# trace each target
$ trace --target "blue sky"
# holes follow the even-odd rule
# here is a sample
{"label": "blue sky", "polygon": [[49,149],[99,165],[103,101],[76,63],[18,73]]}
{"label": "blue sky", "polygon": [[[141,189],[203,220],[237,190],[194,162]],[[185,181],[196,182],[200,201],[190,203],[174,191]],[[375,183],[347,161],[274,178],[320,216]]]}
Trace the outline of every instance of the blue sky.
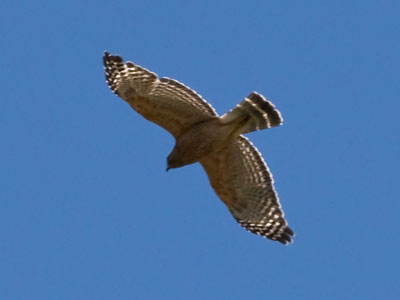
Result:
{"label": "blue sky", "polygon": [[[6,299],[273,299],[399,299],[400,204],[399,199],[400,22],[398,1],[154,1],[5,1],[0,2],[1,93],[0,128],[1,145],[0,150],[0,298]],[[120,55],[163,76],[175,78],[193,88],[211,103],[219,113],[224,113],[253,91],[258,91],[273,101],[285,119],[283,127],[247,134],[262,153],[274,175],[278,192],[289,223],[296,233],[295,242],[286,247],[242,230],[214,193],[202,168],[195,165],[165,173],[166,157],[175,143],[165,130],[145,120],[109,91],[104,79],[102,57],[104,50]]]}

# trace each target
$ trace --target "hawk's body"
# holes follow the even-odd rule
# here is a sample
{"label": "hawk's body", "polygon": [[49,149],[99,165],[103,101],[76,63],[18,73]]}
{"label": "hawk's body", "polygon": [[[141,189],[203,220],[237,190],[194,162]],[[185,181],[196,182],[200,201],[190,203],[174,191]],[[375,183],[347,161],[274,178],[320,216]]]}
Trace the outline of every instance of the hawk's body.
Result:
{"label": "hawk's body", "polygon": [[246,229],[252,232],[286,244],[292,241],[293,231],[288,227],[276,193],[273,184],[272,176],[257,149],[241,134],[280,125],[282,121],[279,111],[268,101],[262,96],[256,93],[251,94],[231,111],[219,118],[214,109],[195,92],[177,81],[167,78],[158,79],[157,75],[130,62],[124,63],[121,57],[111,55],[106,52],[104,58],[107,83],[114,92],[130,104],[133,109],[149,120],[161,126],[170,132],[176,139],[175,147],[168,157],[168,169],[175,168],[194,163],[199,161],[207,173],[213,188],[217,194],[226,205],[238,222]]}

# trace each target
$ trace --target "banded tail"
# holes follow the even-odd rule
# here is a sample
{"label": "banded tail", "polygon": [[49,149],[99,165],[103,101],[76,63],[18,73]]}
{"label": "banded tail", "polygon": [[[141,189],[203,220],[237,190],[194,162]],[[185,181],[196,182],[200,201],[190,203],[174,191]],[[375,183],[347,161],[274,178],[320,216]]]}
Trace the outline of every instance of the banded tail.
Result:
{"label": "banded tail", "polygon": [[282,124],[283,120],[280,113],[271,102],[267,100],[260,94],[253,92],[248,96],[239,104],[234,108],[227,113],[220,117],[223,124],[235,123],[242,124],[242,129],[240,132],[241,134],[273,127],[278,126]]}

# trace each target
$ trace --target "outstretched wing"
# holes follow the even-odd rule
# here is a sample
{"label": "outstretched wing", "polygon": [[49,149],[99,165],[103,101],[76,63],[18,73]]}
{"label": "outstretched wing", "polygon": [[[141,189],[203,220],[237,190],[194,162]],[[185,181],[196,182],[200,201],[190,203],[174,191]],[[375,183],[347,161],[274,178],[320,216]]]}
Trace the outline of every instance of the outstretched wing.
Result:
{"label": "outstretched wing", "polygon": [[124,63],[120,56],[113,56],[105,51],[104,60],[105,74],[107,82],[112,91],[130,104],[132,108],[148,120],[157,124],[170,132],[173,136],[177,137],[187,128],[196,123],[217,117],[215,110],[198,94],[178,81],[164,77],[159,79],[157,75],[145,69],[130,62]]}
{"label": "outstretched wing", "polygon": [[247,230],[251,232],[285,244],[290,243],[294,234],[287,224],[276,192],[273,185],[273,179],[266,164],[258,151],[247,138],[240,136],[236,140],[228,145],[222,150],[211,154],[200,161],[206,172],[213,188],[222,201],[226,204],[228,208],[237,221]]}

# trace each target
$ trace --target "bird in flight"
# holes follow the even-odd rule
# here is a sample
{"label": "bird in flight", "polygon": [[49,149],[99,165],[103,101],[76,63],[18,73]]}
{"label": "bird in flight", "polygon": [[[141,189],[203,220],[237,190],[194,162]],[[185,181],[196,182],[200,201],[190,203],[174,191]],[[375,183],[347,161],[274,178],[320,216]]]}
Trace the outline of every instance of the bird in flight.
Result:
{"label": "bird in flight", "polygon": [[166,77],[160,78],[154,73],[131,62],[124,62],[122,57],[105,52],[103,59],[107,84],[113,92],[127,102],[132,108],[146,119],[159,125],[171,133],[175,138],[175,145],[167,160],[167,170],[199,162],[207,174],[211,185],[218,196],[222,200],[238,223],[248,231],[285,244],[292,242],[293,232],[286,220],[273,184],[272,175],[259,152],[243,134],[281,125],[283,121],[280,113],[271,102],[265,99],[261,94],[253,92],[226,114],[219,116],[209,103],[193,90],[178,81]]}

